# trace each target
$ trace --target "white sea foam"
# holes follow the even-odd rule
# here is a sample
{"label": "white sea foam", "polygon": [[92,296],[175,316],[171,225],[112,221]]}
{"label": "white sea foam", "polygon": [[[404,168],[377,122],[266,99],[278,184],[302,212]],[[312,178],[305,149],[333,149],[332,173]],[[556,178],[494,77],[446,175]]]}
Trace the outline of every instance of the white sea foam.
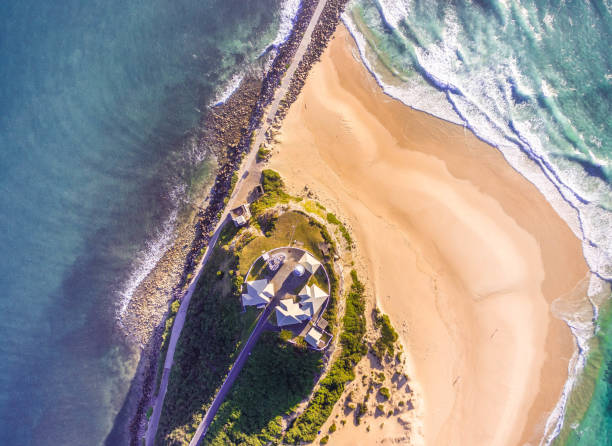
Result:
{"label": "white sea foam", "polygon": [[285,0],[282,5],[280,11],[280,19],[279,30],[272,44],[272,45],[277,46],[284,42],[289,36],[293,27],[295,19],[301,3],[301,0]]}
{"label": "white sea foam", "polygon": [[[386,93],[413,107],[452,122],[467,126],[480,138],[499,148],[512,167],[521,173],[540,190],[583,242],[583,250],[590,269],[605,278],[612,279],[612,236],[608,230],[612,223],[612,216],[595,203],[610,204],[609,188],[603,181],[588,175],[581,169],[569,163],[564,171],[555,171],[553,166],[559,166],[561,161],[552,158],[543,145],[542,137],[545,124],[532,116],[525,120],[516,119],[520,109],[513,101],[507,79],[514,79],[521,91],[528,95],[534,88],[524,76],[516,75],[521,72],[511,56],[501,63],[470,73],[470,83],[458,78],[456,54],[461,48],[458,38],[459,28],[458,21],[453,9],[449,7],[446,11],[445,25],[442,41],[425,49],[415,48],[417,61],[430,81],[439,87],[439,91],[418,80],[399,82],[384,79],[374,68],[366,39],[359,31],[348,13],[343,14],[343,21],[356,41],[362,60]],[[407,10],[389,2],[381,1],[379,10],[387,24],[396,24],[408,14]],[[546,97],[556,97],[556,91],[543,80],[538,87]],[[577,133],[569,121],[556,110],[557,118]],[[528,21],[529,12],[524,12]]]}
{"label": "white sea foam", "polygon": [[[278,46],[288,38],[293,27],[295,19],[301,3],[301,0],[285,0],[280,8],[279,29],[274,39],[269,46]],[[223,88],[211,103],[213,106],[222,104],[226,102],[238,88],[245,76],[244,70],[233,75]],[[267,51],[263,50],[262,55]]]}
{"label": "white sea foam", "polygon": [[212,105],[219,105],[225,103],[238,88],[244,77],[246,73],[242,72],[238,72],[229,80],[225,86],[212,102]]}
{"label": "white sea foam", "polygon": [[153,235],[142,250],[137,255],[132,263],[131,272],[126,282],[120,287],[118,303],[117,316],[120,324],[132,299],[134,292],[141,283],[153,269],[171,245],[175,238],[175,234],[176,222],[178,214],[178,203],[180,198],[185,194],[185,187],[176,187],[171,193],[171,198],[172,202],[177,204],[168,217],[157,234]]}
{"label": "white sea foam", "polygon": [[[511,166],[537,187],[582,242],[584,256],[592,272],[587,290],[583,290],[584,299],[579,308],[567,308],[558,314],[568,324],[576,341],[577,348],[568,366],[569,377],[555,408],[548,418],[542,445],[548,445],[561,430],[569,395],[586,363],[589,342],[595,331],[599,304],[610,297],[602,279],[612,280],[612,214],[601,207],[612,208],[612,198],[609,187],[602,179],[588,175],[583,169],[568,161],[564,163],[550,151],[552,142],[548,140],[545,121],[529,112],[525,105],[515,103],[510,79],[518,94],[528,97],[540,92],[551,100],[552,113],[569,131],[585,139],[557,107],[555,101],[558,92],[543,79],[538,86],[523,74],[511,53],[491,66],[484,64],[478,70],[468,72],[469,82],[459,77],[464,61],[455,55],[465,56],[458,38],[459,26],[453,9],[447,11],[442,40],[425,48],[414,47],[417,60],[427,78],[441,90],[436,90],[423,82],[388,79],[377,73],[371,61],[377,58],[347,11],[343,16],[344,23],[356,41],[362,61],[386,93],[414,108],[468,127],[480,138],[497,147]],[[408,19],[414,2],[393,2],[379,0],[378,9],[387,25],[394,27],[403,19]],[[534,26],[533,18],[527,10],[520,10],[524,23],[538,40],[542,32],[552,29],[553,18],[547,15],[543,26]],[[500,5],[502,14],[508,14],[509,4],[503,0]],[[591,159],[603,166],[609,165],[609,160]]]}
{"label": "white sea foam", "polygon": [[551,308],[554,315],[566,321],[575,339],[577,348],[568,365],[568,379],[564,385],[559,400],[549,416],[546,423],[543,437],[540,442],[540,446],[549,446],[560,432],[563,426],[564,418],[569,397],[575,385],[580,374],[585,367],[589,351],[589,342],[597,330],[596,322],[599,312],[599,306],[604,300],[609,298],[609,285],[592,273],[589,278],[586,290],[580,287],[572,292],[570,296],[564,296],[554,301]]}
{"label": "white sea foam", "polygon": [[444,93],[440,91],[434,90],[416,80],[406,82],[402,85],[393,85],[384,81],[378,72],[377,73],[366,54],[368,47],[364,36],[360,33],[348,14],[343,14],[342,19],[344,24],[357,42],[357,46],[361,60],[383,90],[388,95],[399,100],[415,109],[426,112],[439,117],[450,122],[463,125],[463,121],[459,117],[448,102]]}

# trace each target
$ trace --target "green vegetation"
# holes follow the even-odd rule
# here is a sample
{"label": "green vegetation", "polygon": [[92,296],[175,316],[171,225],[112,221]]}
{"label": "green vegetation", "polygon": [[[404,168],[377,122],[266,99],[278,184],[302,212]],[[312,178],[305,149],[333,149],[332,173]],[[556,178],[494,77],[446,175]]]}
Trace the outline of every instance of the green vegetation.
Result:
{"label": "green vegetation", "polygon": [[376,341],[372,349],[373,354],[380,360],[382,360],[386,354],[393,357],[394,353],[395,343],[398,338],[398,334],[393,327],[388,316],[388,315],[383,314],[377,309],[374,310],[374,321],[375,325],[380,331],[380,336]]}
{"label": "green vegetation", "polygon": [[252,216],[259,216],[263,211],[280,203],[288,203],[291,198],[284,190],[284,183],[278,173],[270,169],[266,169],[262,171],[262,183],[264,194],[250,205]]}
{"label": "green vegetation", "polygon": [[[270,219],[266,223],[266,236],[257,237],[250,231],[227,225],[223,230],[198,281],[178,344],[157,434],[157,443],[172,446],[187,445],[241,348],[255,325],[259,312],[252,307],[241,313],[240,297],[244,275],[252,263],[265,251],[297,241],[306,249],[322,260],[330,278],[331,297],[325,316],[333,333],[335,329],[339,281],[333,269],[334,242],[325,226],[300,211],[287,212],[281,215],[269,211]],[[278,444],[282,435],[282,417],[292,412],[297,404],[308,396],[314,384],[314,379],[321,366],[321,353],[307,349],[303,338],[296,338],[296,345],[285,342],[293,335],[290,331],[263,333],[227,399],[221,407],[207,435],[206,444],[216,445],[237,444],[251,445]],[[347,299],[347,310],[343,320],[344,329],[340,340],[343,349],[306,412],[311,413],[320,412],[316,420],[302,417],[295,425],[308,424],[304,431],[311,436],[317,432],[342,393],[345,383],[354,378],[353,367],[365,353],[366,349],[361,340],[365,332],[363,286],[353,271],[353,284]],[[282,180],[276,172],[266,169],[262,175],[264,195],[251,206],[253,216],[259,221],[266,210],[278,203],[285,203],[292,199],[284,190]],[[170,331],[179,303],[172,306],[163,338],[161,368]],[[312,280],[327,289],[325,274],[316,274]],[[253,269],[251,276],[263,274],[263,261]],[[321,250],[326,243],[329,247],[329,254],[324,257]],[[232,182],[234,187],[237,177]]]}
{"label": "green vegetation", "polygon": [[337,226],[347,244],[347,248],[350,250],[353,248],[354,244],[351,236],[349,232],[343,223],[332,213],[327,213],[326,217],[328,222]]}
{"label": "green vegetation", "polygon": [[288,341],[293,338],[293,333],[289,330],[282,329],[279,334],[279,338],[283,341],[285,342]]}
{"label": "green vegetation", "polygon": [[165,322],[164,332],[162,334],[162,342],[159,356],[157,362],[156,390],[158,389],[160,384],[163,372],[163,368],[170,338],[172,327],[177,313],[180,306],[180,301],[175,299],[170,306],[170,310]]}
{"label": "green vegetation", "polygon": [[313,253],[316,257],[321,258],[322,254],[318,245],[324,241],[323,235],[318,225],[311,223],[314,221],[305,215],[297,212],[286,212],[278,217],[276,221],[273,229],[268,236],[255,238],[243,247],[240,254],[239,271],[240,275],[245,275],[251,265],[262,253],[281,246],[288,246],[294,240],[301,242],[304,248]]}
{"label": "green vegetation", "polygon": [[[177,348],[157,435],[158,442],[167,445],[183,445],[188,443],[217,389],[222,382],[231,365],[242,340],[246,339],[254,321],[253,313],[241,313],[239,297],[242,280],[236,274],[238,256],[230,249],[228,244],[236,233],[236,228],[227,224],[203,271],[191,301],[183,330]],[[217,277],[217,271],[222,271],[221,275]]]}
{"label": "green vegetation", "polygon": [[257,161],[259,162],[267,160],[270,155],[271,151],[270,149],[266,149],[263,144],[259,147],[257,154]]}
{"label": "green vegetation", "polygon": [[321,444],[327,444],[329,441],[329,435],[325,435],[325,436],[321,438],[320,443]]}
{"label": "green vegetation", "polygon": [[357,273],[351,270],[352,284],[346,299],[346,310],[343,319],[343,327],[340,339],[342,350],[338,358],[333,362],[327,375],[321,380],[319,389],[314,394],[304,412],[296,418],[293,424],[287,432],[285,438],[285,442],[294,444],[305,441],[310,442],[314,441],[318,431],[328,418],[335,404],[343,392],[346,384],[355,378],[354,367],[365,354],[367,350],[362,340],[366,330],[365,315],[364,285],[358,280]]}
{"label": "green vegetation", "polygon": [[325,207],[313,200],[305,200],[302,204],[302,206],[306,212],[320,216],[322,218],[326,218]]}
{"label": "green vegetation", "polygon": [[291,412],[300,401],[307,397],[313,385],[313,378],[322,366],[321,353],[310,350],[303,350],[279,340],[279,336],[267,331],[261,337],[226,400],[221,406],[202,444],[214,446],[241,445],[253,445],[278,444],[281,438],[281,417]]}
{"label": "green vegetation", "polygon": [[388,388],[386,387],[381,387],[379,390],[380,395],[386,400],[390,399],[390,392]]}
{"label": "green vegetation", "polygon": [[331,423],[333,424],[329,427],[329,433],[334,433],[337,429],[337,427],[335,423]]}
{"label": "green vegetation", "polygon": [[328,283],[327,278],[325,274],[325,271],[321,268],[319,268],[315,273],[315,274],[311,276],[308,282],[308,285],[315,285],[321,289],[325,291],[327,291],[328,287]]}
{"label": "green vegetation", "polygon": [[146,412],[146,417],[147,421],[149,420],[153,412],[153,407],[149,407]]}

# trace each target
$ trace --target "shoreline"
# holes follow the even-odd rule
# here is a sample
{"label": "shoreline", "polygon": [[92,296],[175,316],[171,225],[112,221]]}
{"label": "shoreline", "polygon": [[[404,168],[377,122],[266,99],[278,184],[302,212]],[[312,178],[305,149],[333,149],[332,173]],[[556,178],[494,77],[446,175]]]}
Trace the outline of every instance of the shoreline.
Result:
{"label": "shoreline", "polygon": [[[359,225],[367,221],[371,227],[379,227],[381,216],[391,228],[380,229],[379,238],[386,230],[396,246],[413,247],[420,243],[419,250],[414,251],[421,264],[413,274],[422,274],[418,268],[423,269],[429,262],[431,277],[437,277],[440,288],[446,279],[439,272],[449,268],[448,260],[455,263],[451,265],[451,270],[461,271],[459,275],[445,285],[448,292],[452,289],[469,297],[461,287],[475,284],[484,290],[497,288],[495,281],[479,281],[478,272],[483,267],[482,260],[475,262],[471,270],[465,270],[464,266],[454,260],[459,258],[460,247],[452,248],[456,251],[441,257],[438,252],[438,260],[447,259],[434,268],[436,254],[435,250],[442,251],[453,244],[453,240],[443,239],[439,229],[434,235],[433,243],[414,236],[420,231],[428,231],[411,208],[394,206],[385,196],[395,196],[396,192],[392,188],[378,194],[378,198],[359,187],[352,171],[359,172],[362,176],[360,181],[367,182],[369,176],[364,170],[363,163],[370,170],[388,158],[401,165],[406,165],[406,158],[412,155],[411,163],[420,163],[420,180],[425,181],[428,175],[434,175],[438,183],[432,183],[433,188],[443,180],[454,187],[464,189],[464,196],[475,202],[479,202],[488,209],[487,219],[491,218],[504,228],[504,232],[498,234],[496,238],[499,245],[509,247],[518,242],[515,249],[533,253],[527,256],[531,259],[544,259],[540,266],[532,261],[532,265],[525,264],[521,256],[515,257],[513,262],[507,264],[508,271],[518,268],[515,283],[508,282],[507,286],[512,287],[527,280],[527,285],[520,285],[517,290],[523,290],[528,297],[512,300],[499,295],[496,299],[502,303],[486,303],[498,320],[515,327],[507,333],[495,327],[478,313],[483,311],[466,299],[462,308],[456,308],[450,300],[444,303],[458,320],[472,320],[493,332],[493,338],[506,336],[505,343],[516,350],[518,357],[532,358],[527,365],[512,365],[518,370],[513,376],[507,375],[505,380],[512,383],[515,378],[517,386],[525,393],[530,374],[538,370],[539,383],[529,383],[531,390],[542,396],[530,402],[527,396],[516,399],[511,407],[501,404],[488,408],[499,415],[502,406],[509,410],[515,422],[508,424],[505,435],[500,431],[493,433],[491,439],[509,438],[510,433],[507,429],[519,430],[521,437],[512,438],[516,441],[533,441],[542,434],[543,415],[552,409],[560,395],[561,389],[567,378],[567,364],[574,348],[573,339],[564,321],[553,318],[548,307],[567,285],[568,281],[581,279],[587,276],[587,269],[579,241],[535,187],[508,165],[502,155],[494,148],[485,144],[471,133],[461,138],[469,141],[470,153],[454,154],[434,146],[453,135],[459,136],[462,132],[455,125],[409,109],[398,101],[390,99],[380,88],[362,64],[354,59],[354,42],[349,43],[353,49],[353,54],[338,56],[340,45],[336,40],[348,38],[345,30],[337,33],[330,48],[323,58],[324,62],[318,65],[308,78],[305,90],[289,113],[283,125],[278,154],[274,153],[270,164],[272,168],[279,171],[283,177],[288,179],[296,185],[304,182],[318,192],[324,191],[327,199],[322,202],[327,206],[326,201],[343,208],[342,215],[351,215],[351,222],[357,239],[365,249],[370,263],[384,264],[392,268],[384,259],[377,256],[378,247],[372,244],[372,238]],[[421,358],[424,341],[419,347],[411,338],[406,339],[406,320],[414,336],[418,334],[415,327],[420,324],[407,310],[410,306],[385,297],[402,288],[398,282],[393,286],[384,283],[391,280],[388,275],[364,266],[370,273],[368,277],[374,280],[378,297],[382,296],[383,310],[389,314],[396,327],[401,328],[401,335],[409,346],[408,353],[416,356],[417,364],[421,362],[421,371],[414,374],[418,381],[425,381],[425,401],[429,400],[428,407],[440,407],[435,401],[445,401],[443,396],[433,397],[427,394],[427,390],[433,387],[431,383],[427,384],[423,370],[428,370]],[[360,142],[366,140],[373,146],[379,146],[386,128],[386,134],[393,135],[388,144],[401,140],[404,144],[411,139],[407,135],[407,126],[413,131],[420,131],[419,142],[426,145],[427,138],[435,140],[426,147],[425,157],[416,158],[416,152],[423,151],[411,143],[410,154],[387,151],[380,147],[362,148]],[[430,443],[435,436],[439,445],[442,438],[454,431],[456,435],[462,431],[462,423],[469,422],[469,414],[465,416],[464,422],[448,412],[455,428],[446,428],[445,433],[431,434],[438,429],[432,426],[440,422],[427,415],[430,419],[425,422],[425,437]],[[325,133],[358,145],[351,150],[361,150],[363,154],[353,156],[349,159],[341,155],[347,148],[337,148],[333,139]],[[510,311],[525,316],[534,310],[539,316],[529,324],[516,325],[516,320],[504,318],[504,312]],[[571,259],[578,267],[571,267],[556,260],[553,254],[565,249],[572,253]],[[377,182],[385,183],[384,179],[404,175],[399,171],[387,166],[384,171],[379,169]],[[463,351],[462,355],[480,355],[481,367],[490,367],[494,364],[479,352],[464,346],[457,351]],[[422,210],[432,206],[430,202],[413,196],[419,190],[417,183],[409,183],[409,186],[396,186],[402,188],[410,187],[413,192],[409,195],[411,200],[418,200]],[[471,379],[468,384],[456,384],[471,389],[482,388],[483,382],[496,382],[485,376]],[[491,350],[482,331],[475,331],[470,335],[481,344],[483,350]],[[530,208],[522,213],[517,203],[528,201],[532,207],[545,207],[544,213]],[[402,231],[393,230],[406,218],[406,212],[410,217],[411,225]],[[480,168],[486,167],[485,172],[478,172],[476,167],[462,167],[468,158],[471,162],[480,162]],[[376,132],[368,134],[360,131],[364,118],[370,127],[377,127]],[[419,121],[411,125],[393,118],[399,114]],[[500,180],[489,179],[488,185],[484,179],[478,180],[477,177],[490,175],[491,171],[496,171]],[[331,98],[328,105],[318,100],[312,90],[316,88],[320,95]],[[533,343],[542,346],[539,354],[523,348]],[[443,172],[433,158],[442,159],[447,169],[444,178],[440,176]],[[360,103],[367,104],[366,111],[355,112],[352,105]],[[482,411],[465,399],[465,391],[462,406],[465,413],[467,407]],[[427,294],[427,283],[415,276],[414,280],[423,284],[420,293]],[[336,131],[328,128],[332,124],[325,124],[324,120],[332,121],[343,130]],[[444,319],[434,315],[436,311],[432,310],[431,326],[438,320],[440,324]],[[557,276],[566,268],[570,276],[565,280]],[[338,118],[330,108],[342,110],[343,118]],[[334,71],[343,73],[336,76],[342,81],[329,79]],[[317,107],[317,113],[325,117],[314,118],[314,112],[308,112],[312,108]],[[521,191],[513,194],[504,181]],[[543,216],[550,229],[536,221]],[[468,369],[463,369],[464,381],[469,379]],[[431,328],[422,327],[422,331],[432,336]],[[463,329],[457,325],[455,329],[460,338]],[[443,325],[451,326],[457,321],[447,320]],[[448,391],[452,392],[453,385],[444,384]],[[485,225],[489,230],[496,231],[496,226]],[[299,120],[301,127],[310,127],[301,131],[296,124]],[[439,377],[438,384],[444,383],[447,378]],[[495,357],[495,350],[486,352],[491,357]],[[502,278],[493,271],[489,272],[499,280]],[[525,338],[524,332],[525,328],[532,338]],[[471,208],[469,202],[464,210],[466,214]],[[379,205],[375,204],[377,199],[386,203]],[[441,213],[445,208],[434,205]],[[429,219],[429,225],[435,225],[435,220]],[[396,209],[395,213],[388,214],[390,208]],[[456,346],[461,346],[460,340],[455,339]],[[369,187],[381,189],[375,183]],[[335,51],[333,61],[329,53]],[[309,84],[317,85],[309,91]],[[374,207],[377,211],[371,211],[367,206]],[[469,254],[466,258],[466,263],[470,263]],[[538,283],[542,283],[542,288],[535,287]],[[297,153],[297,149],[309,154]],[[363,95],[358,93],[359,89],[363,90]],[[347,69],[346,65],[351,65],[352,69]],[[362,158],[366,160],[362,163],[358,162]],[[447,408],[457,405],[457,401]],[[320,74],[322,70],[326,71],[325,75]],[[561,248],[553,246],[556,242]],[[447,353],[453,357],[452,350]],[[486,224],[484,219],[479,225]],[[350,100],[350,95],[357,99]],[[454,288],[449,284],[454,281]],[[292,153],[293,161],[288,153]],[[368,212],[376,212],[373,216]],[[442,349],[443,343],[437,347]],[[361,68],[355,68],[358,63]],[[470,188],[469,183],[475,185]],[[565,283],[560,285],[556,281]],[[507,214],[512,216],[509,220]],[[492,256],[494,251],[489,251]]]}
{"label": "shoreline", "polygon": [[[521,175],[534,184],[583,244],[583,255],[595,278],[606,283],[611,283],[610,266],[610,256],[606,249],[605,240],[601,240],[597,233],[593,233],[593,228],[589,231],[585,227],[583,220],[583,213],[588,214],[588,208],[582,208],[591,201],[581,196],[571,185],[565,184],[543,155],[532,149],[528,140],[517,131],[517,136],[502,134],[502,139],[496,139],[497,135],[487,134],[471,123],[469,119],[461,114],[454,103],[444,99],[444,104],[449,110],[433,112],[412,104],[405,99],[402,88],[385,82],[382,75],[373,68],[365,53],[368,42],[349,12],[343,16],[343,24],[354,40],[362,63],[385,94],[411,108],[441,120],[463,126],[485,143],[494,147],[502,153],[508,164]],[[444,95],[453,87],[428,77],[427,80],[435,85],[436,91]],[[386,71],[386,66],[382,71]]]}

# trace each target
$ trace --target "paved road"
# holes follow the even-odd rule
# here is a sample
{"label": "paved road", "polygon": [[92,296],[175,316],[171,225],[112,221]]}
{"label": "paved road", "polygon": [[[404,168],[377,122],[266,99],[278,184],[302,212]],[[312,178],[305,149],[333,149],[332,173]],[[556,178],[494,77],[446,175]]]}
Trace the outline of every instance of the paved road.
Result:
{"label": "paved road", "polygon": [[248,175],[241,175],[239,182],[232,197],[237,199],[237,203],[243,203],[247,201],[248,195],[256,185],[260,183],[261,172],[263,169],[263,163],[257,163],[256,158],[257,152],[260,146],[264,141],[265,135],[277,112],[281,101],[285,96],[288,91],[291,80],[310,42],[313,30],[320,17],[327,0],[320,0],[316,8],[288,69],[275,93],[274,97],[263,120],[263,124],[256,136],[250,153],[245,164],[250,167],[244,171]]}
{"label": "paved road", "polygon": [[225,380],[195,433],[189,445],[194,446],[199,445],[213,420],[220,406],[229,392],[236,379],[239,375],[259,337],[265,328],[266,322],[275,306],[272,300],[266,307],[262,313],[254,329],[239,354]]}
{"label": "paved road", "polygon": [[[168,351],[166,355],[160,388],[153,406],[153,412],[149,421],[145,439],[145,446],[153,446],[164,401],[177,342],[181,334],[190,301],[202,271],[219,236],[225,223],[229,220],[228,215],[229,211],[238,205],[245,203],[250,192],[260,181],[262,166],[257,164],[256,159],[258,148],[264,140],[268,125],[274,117],[278,109],[280,102],[287,92],[293,75],[306,50],[315,26],[318,21],[327,0],[320,0],[289,67],[280,85],[277,89],[270,107],[265,115],[262,127],[257,129],[253,146],[239,172],[239,180],[209,243],[204,256],[196,271],[186,294],[183,298],[172,328]],[[212,413],[211,422],[216,412],[216,408]],[[266,310],[270,307],[270,312],[274,305],[269,304]],[[205,418],[212,412],[209,408]],[[257,341],[258,333],[252,340]],[[255,335],[260,322],[254,330]],[[240,371],[241,365],[237,370],[236,374]],[[260,321],[267,319],[262,317]],[[215,400],[219,399],[218,395]]]}
{"label": "paved road", "polygon": [[182,300],[172,328],[168,349],[165,360],[163,372],[159,390],[153,406],[153,412],[149,421],[145,439],[146,446],[153,446],[161,412],[166,393],[177,342],[180,336],[185,320],[189,304],[202,270],[208,259],[225,223],[229,220],[226,214],[219,224],[216,231],[211,239],[201,263],[196,270],[195,276]]}

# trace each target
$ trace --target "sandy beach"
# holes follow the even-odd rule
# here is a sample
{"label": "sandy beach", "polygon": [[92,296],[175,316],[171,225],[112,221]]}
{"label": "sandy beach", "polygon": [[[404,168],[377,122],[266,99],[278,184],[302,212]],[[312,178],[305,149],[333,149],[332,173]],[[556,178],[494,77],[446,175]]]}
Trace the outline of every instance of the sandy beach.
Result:
{"label": "sandy beach", "polygon": [[[346,219],[357,243],[356,266],[365,277],[373,297],[392,320],[407,351],[407,367],[416,396],[415,422],[409,428],[428,445],[505,445],[538,444],[546,418],[559,398],[575,343],[566,324],[551,314],[550,303],[588,277],[579,241],[535,187],[507,165],[501,154],[465,129],[411,109],[385,95],[360,62],[351,37],[341,26],[322,59],[313,69],[302,92],[284,121],[269,167],[279,171],[295,194],[307,185],[329,209]],[[332,435],[330,445],[372,444],[397,438],[397,423],[386,422],[385,427],[368,430],[348,423]]]}

